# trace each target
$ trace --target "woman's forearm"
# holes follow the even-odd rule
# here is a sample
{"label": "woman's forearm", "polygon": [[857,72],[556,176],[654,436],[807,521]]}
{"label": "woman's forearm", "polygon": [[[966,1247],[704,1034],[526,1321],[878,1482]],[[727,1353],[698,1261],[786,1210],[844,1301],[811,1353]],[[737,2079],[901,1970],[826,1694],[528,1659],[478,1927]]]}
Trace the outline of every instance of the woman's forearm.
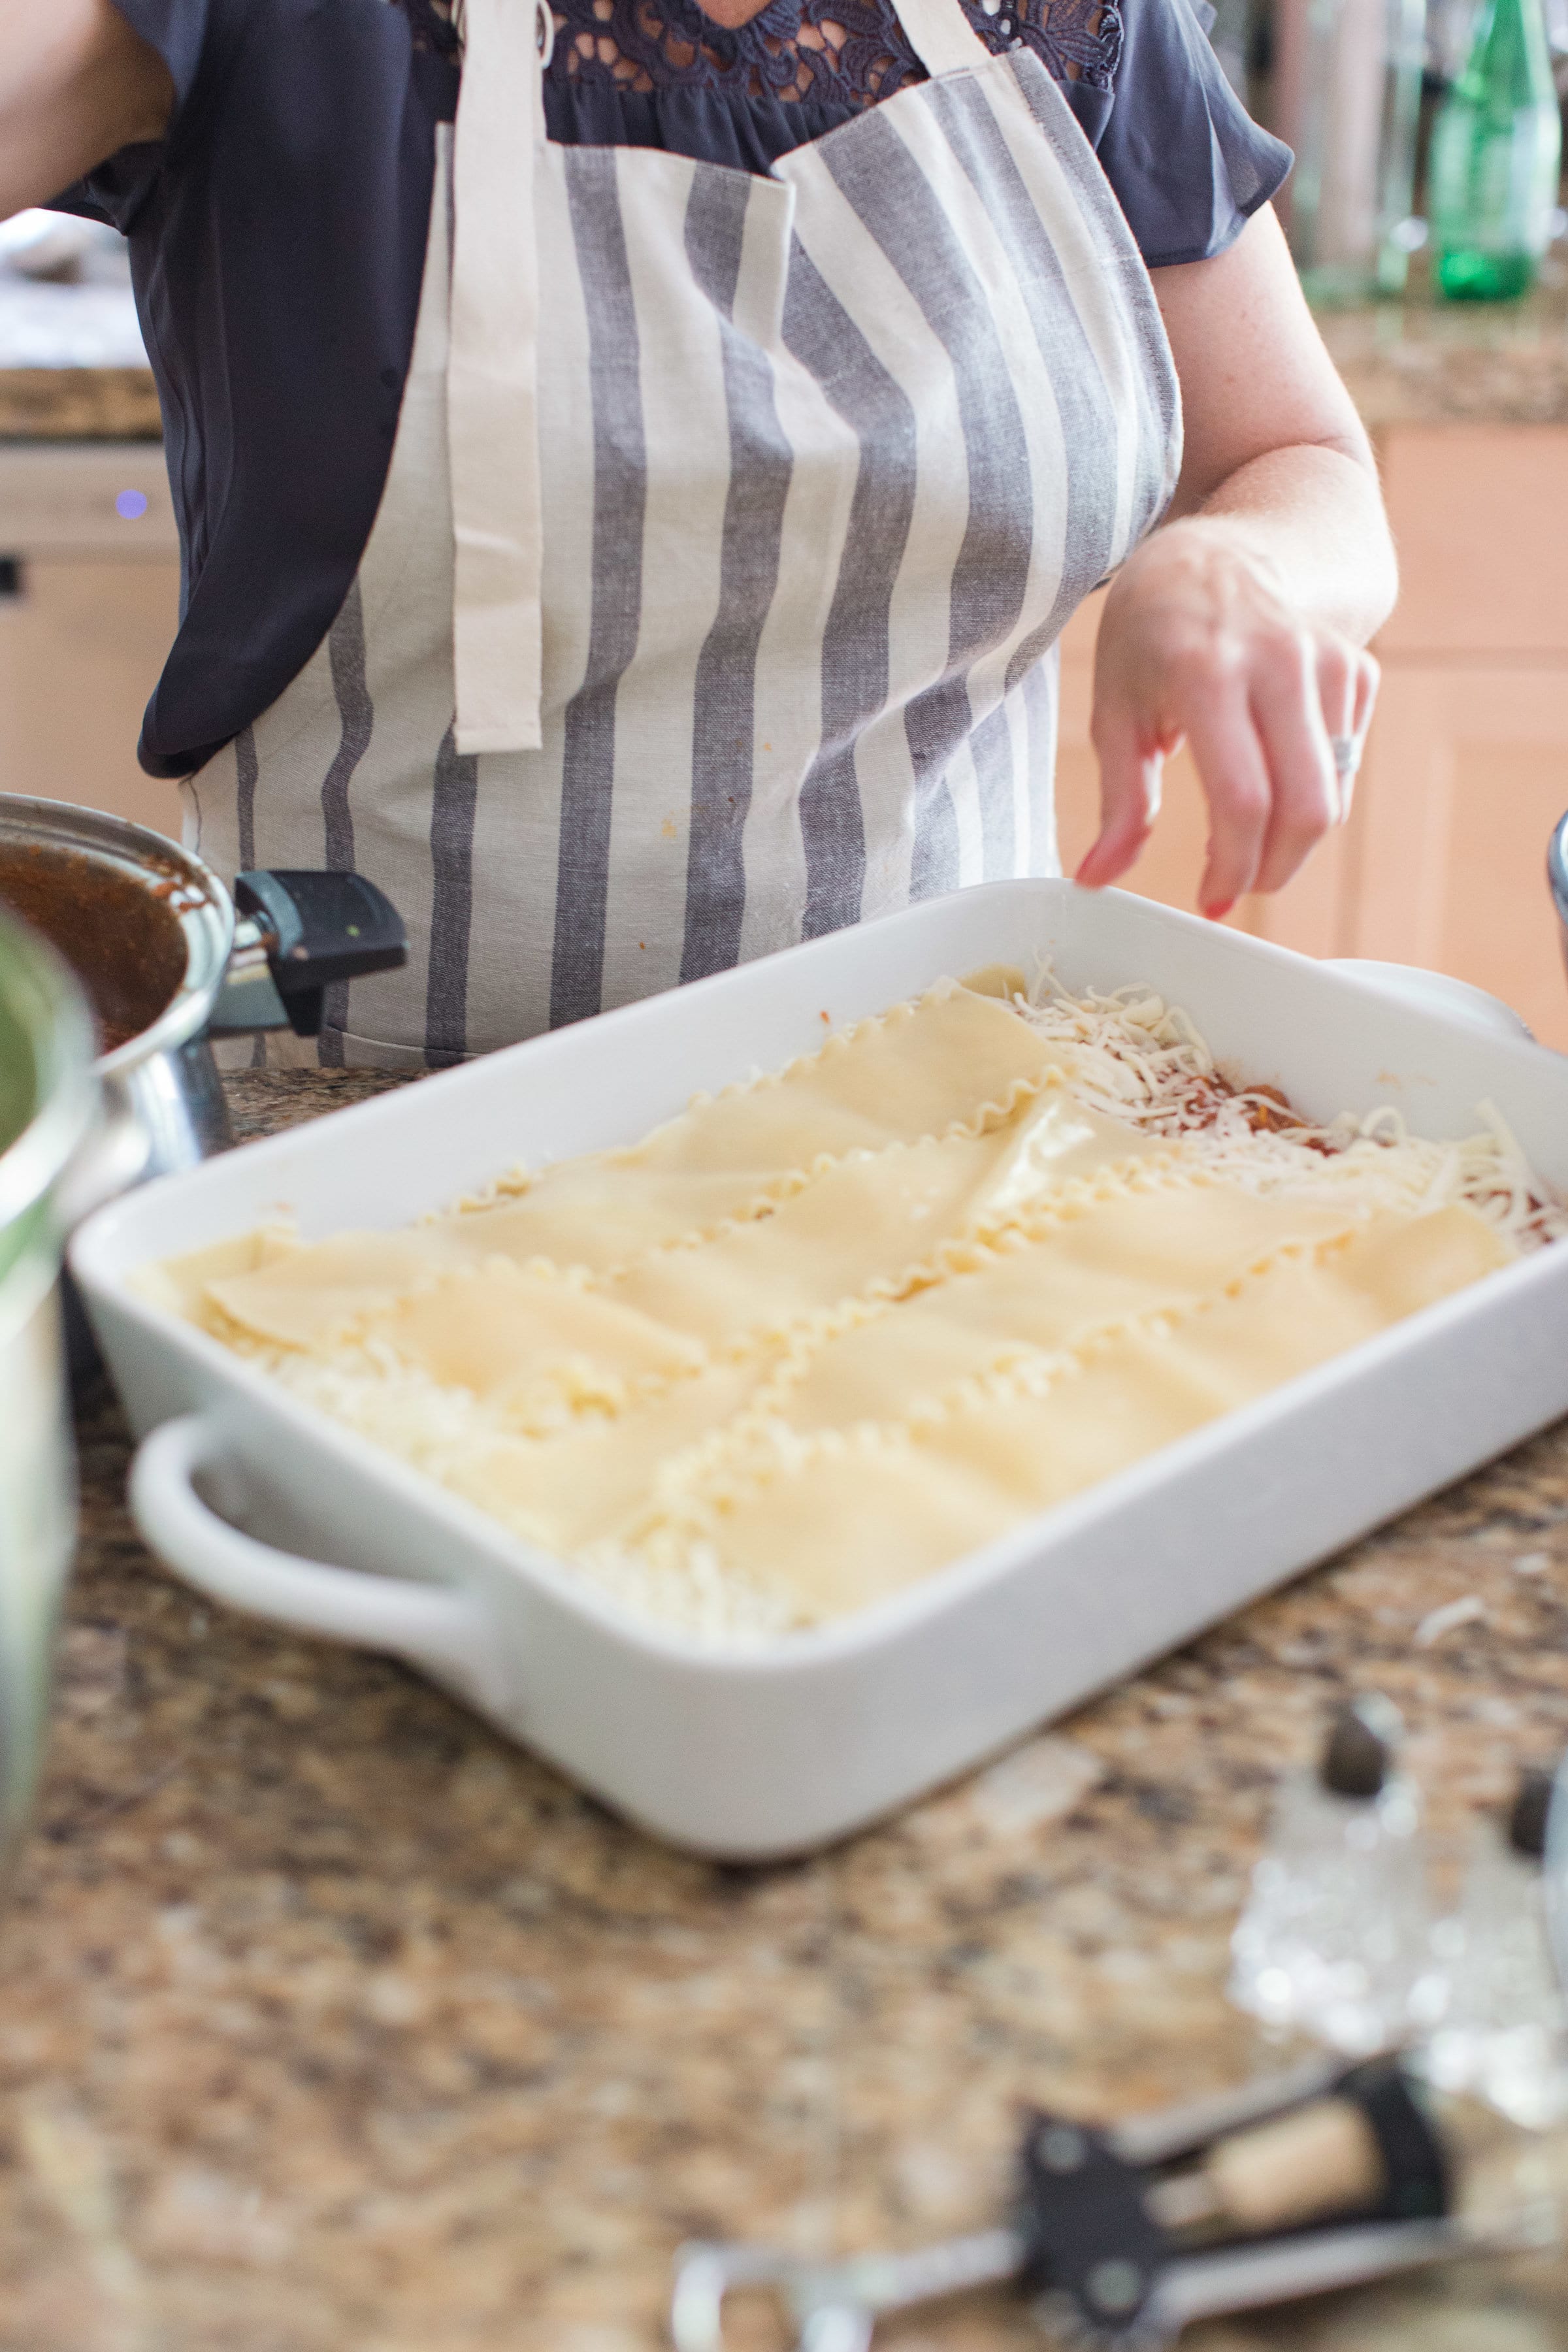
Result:
{"label": "woman's forearm", "polygon": [[0,218],[46,201],[125,145],[161,138],[167,126],[174,91],[166,67],[107,0],[0,0]]}
{"label": "woman's forearm", "polygon": [[1310,445],[1271,450],[1245,463],[1220,484],[1186,520],[1268,566],[1282,592],[1298,612],[1364,646],[1387,617],[1396,598],[1398,582],[1394,551],[1371,458],[1331,446]]}

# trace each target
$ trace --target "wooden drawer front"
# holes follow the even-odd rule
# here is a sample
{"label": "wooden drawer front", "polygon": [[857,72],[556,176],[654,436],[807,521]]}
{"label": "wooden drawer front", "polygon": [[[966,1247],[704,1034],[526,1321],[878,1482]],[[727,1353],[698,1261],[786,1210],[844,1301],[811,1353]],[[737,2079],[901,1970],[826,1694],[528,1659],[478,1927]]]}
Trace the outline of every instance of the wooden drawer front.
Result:
{"label": "wooden drawer front", "polygon": [[98,562],[178,560],[178,541],[163,449],[158,444],[0,444],[0,554],[20,558],[77,556]]}
{"label": "wooden drawer front", "polygon": [[1511,425],[1394,428],[1384,448],[1385,488],[1404,576],[1400,603],[1378,641],[1384,658],[1445,653],[1480,658],[1568,656],[1568,427]]}
{"label": "wooden drawer front", "polygon": [[153,561],[34,560],[24,565],[19,593],[0,599],[0,790],[63,800],[111,812],[179,837],[182,804],[176,784],[147,777],[137,765],[135,748],[144,704],[155,683],[176,627],[180,577],[177,558]]}

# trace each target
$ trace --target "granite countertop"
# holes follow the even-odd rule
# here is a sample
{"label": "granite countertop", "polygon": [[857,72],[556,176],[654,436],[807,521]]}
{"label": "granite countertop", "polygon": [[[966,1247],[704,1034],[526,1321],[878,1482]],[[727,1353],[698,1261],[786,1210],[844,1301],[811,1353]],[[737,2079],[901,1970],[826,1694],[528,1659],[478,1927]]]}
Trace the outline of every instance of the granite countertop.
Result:
{"label": "granite countertop", "polygon": [[70,225],[89,236],[106,239],[109,250],[91,249],[87,257],[88,280],[78,284],[32,280],[0,266],[0,440],[70,439],[160,439],[162,422],[154,381],[147,362],[124,256],[111,232],[85,230],[84,225]]}
{"label": "granite countertop", "polygon": [[161,440],[161,414],[153,372],[144,366],[89,367],[0,368],[0,440]]}
{"label": "granite countertop", "polygon": [[[964,1781],[828,1855],[785,1868],[717,1867],[660,1850],[397,1664],[277,1633],[201,1602],[148,1559],[123,1509],[127,1432],[101,1386],[80,1412],[84,1511],[50,1771],[0,1934],[0,2352],[656,2352],[673,2246],[689,2234],[774,2238],[808,2251],[905,2244],[996,2217],[1020,2100],[1119,2113],[1221,2085],[1269,2062],[1254,2029],[1223,2000],[1227,1939],[1279,1773],[1310,1754],[1326,1709],[1355,1685],[1384,1688],[1405,1707],[1441,1855],[1458,1853],[1469,1817],[1568,1741],[1568,1424]],[[1190,2352],[1549,2352],[1568,2341],[1568,2263],[1534,2255],[1194,2331]],[[1020,2352],[1044,2339],[999,2295],[914,2314],[878,2338],[899,2352]],[[241,1135],[266,1132],[396,1082],[351,1074],[253,1074],[229,1081]],[[1474,1596],[1475,1612],[1427,1647],[1414,1639],[1431,1610]]]}
{"label": "granite countertop", "polygon": [[1558,424],[1568,422],[1568,264],[1559,252],[1548,257],[1537,288],[1519,302],[1497,305],[1444,303],[1434,299],[1421,272],[1415,271],[1406,300],[1319,313],[1319,325],[1366,424],[1375,434],[1398,425],[1446,424]]}

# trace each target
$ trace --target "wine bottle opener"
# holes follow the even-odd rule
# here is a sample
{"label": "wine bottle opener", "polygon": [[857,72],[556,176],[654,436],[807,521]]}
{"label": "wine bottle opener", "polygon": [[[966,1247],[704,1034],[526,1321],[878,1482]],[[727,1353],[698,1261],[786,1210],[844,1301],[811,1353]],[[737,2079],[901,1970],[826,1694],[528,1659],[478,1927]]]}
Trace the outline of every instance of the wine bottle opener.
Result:
{"label": "wine bottle opener", "polygon": [[1316,2060],[1292,2073],[1184,2106],[1101,2128],[1048,2112],[1029,2116],[1019,2153],[1017,2209],[1009,2223],[920,2250],[816,2262],[768,2247],[692,2242],[679,2250],[670,2319],[675,2352],[725,2352],[724,2304],[739,2291],[769,2290],[782,2302],[796,2332],[797,2352],[869,2352],[879,2319],[925,2302],[1005,2283],[1028,2297],[1042,2326],[1079,2352],[1162,2352],[1194,2321],[1364,2283],[1464,2254],[1516,2251],[1553,2242],[1555,2216],[1532,2207],[1482,2224],[1455,2216],[1448,2155],[1402,2064],[1383,2059],[1352,2068]]}

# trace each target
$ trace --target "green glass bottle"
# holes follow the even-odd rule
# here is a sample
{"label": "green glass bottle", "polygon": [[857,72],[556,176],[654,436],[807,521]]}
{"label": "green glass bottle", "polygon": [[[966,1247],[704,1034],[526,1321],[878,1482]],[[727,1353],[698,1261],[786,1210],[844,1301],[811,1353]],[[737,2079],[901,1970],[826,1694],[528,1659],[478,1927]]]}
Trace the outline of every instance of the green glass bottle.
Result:
{"label": "green glass bottle", "polygon": [[1429,169],[1428,205],[1438,288],[1449,299],[1490,300],[1516,298],[1529,288],[1550,239],[1558,191],[1562,127],[1541,0],[1481,0],[1465,68],[1442,105],[1434,127]]}

